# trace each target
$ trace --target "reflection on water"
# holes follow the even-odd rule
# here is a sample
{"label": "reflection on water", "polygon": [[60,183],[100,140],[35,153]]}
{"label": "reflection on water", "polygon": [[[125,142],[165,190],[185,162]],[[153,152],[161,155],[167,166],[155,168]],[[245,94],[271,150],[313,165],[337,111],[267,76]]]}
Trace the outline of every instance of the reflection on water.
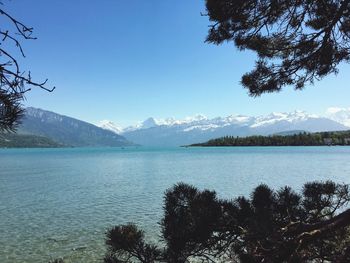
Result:
{"label": "reflection on water", "polygon": [[305,147],[191,148],[151,149],[142,148],[111,149],[18,149],[0,150],[0,263],[25,262],[46,262],[53,258],[63,257],[68,262],[96,262],[103,258],[104,250],[104,232],[111,226],[132,221],[137,223],[147,231],[148,238],[156,240],[159,233],[158,223],[162,213],[162,198],[165,190],[180,181],[196,185],[201,188],[215,189],[221,197],[231,197],[249,193],[253,187],[262,182],[277,187],[289,184],[299,189],[306,181],[330,179],[340,182],[350,183],[350,148],[342,147]]}

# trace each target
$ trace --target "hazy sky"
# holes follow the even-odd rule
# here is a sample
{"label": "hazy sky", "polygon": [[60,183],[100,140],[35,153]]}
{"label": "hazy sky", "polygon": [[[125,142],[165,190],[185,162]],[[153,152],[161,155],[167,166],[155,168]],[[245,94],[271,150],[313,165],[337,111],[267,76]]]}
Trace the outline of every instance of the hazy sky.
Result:
{"label": "hazy sky", "polygon": [[329,106],[350,107],[350,65],[342,65],[337,76],[330,76],[301,91],[295,91],[290,87],[279,93],[264,95],[258,98],[249,97],[246,90],[240,86],[239,81],[242,74],[252,69],[256,57],[251,53],[237,51],[232,43],[219,46],[204,43],[209,23],[208,18],[200,15],[201,12],[205,13],[204,1],[196,0],[73,0],[8,0],[3,7],[28,25],[33,26],[38,40],[23,43],[27,57],[22,62],[23,70],[31,70],[33,77],[38,80],[49,78],[49,85],[54,85],[58,87],[52,94],[39,90],[28,93],[26,105],[45,109],[95,123],[103,119],[109,119],[120,125],[125,126],[150,117],[163,118],[169,117],[182,118],[199,113],[209,117],[224,116],[235,113],[253,115],[265,114],[275,111],[292,111],[296,109],[305,110],[311,113],[322,114]]}

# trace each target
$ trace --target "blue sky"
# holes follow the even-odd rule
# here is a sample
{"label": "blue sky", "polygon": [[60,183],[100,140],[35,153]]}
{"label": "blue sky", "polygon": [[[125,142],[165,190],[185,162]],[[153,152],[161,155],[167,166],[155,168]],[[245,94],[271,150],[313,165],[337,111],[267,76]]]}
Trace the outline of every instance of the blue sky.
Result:
{"label": "blue sky", "polygon": [[248,96],[247,92],[239,83],[242,74],[252,69],[255,58],[253,53],[237,51],[232,43],[217,46],[204,43],[209,23],[208,18],[199,14],[205,11],[204,0],[181,1],[161,0],[76,0],[72,1],[66,0],[13,0],[5,2],[4,8],[26,24],[34,27],[34,32],[38,39],[34,41],[25,41],[23,45],[26,55],[26,59],[20,59],[24,70],[31,70],[33,77],[38,80],[49,78],[49,84],[58,87],[52,94],[38,89],[28,93],[25,105],[41,108],[95,123],[103,119],[109,119],[122,126],[130,125],[151,116],[158,118],[174,117],[181,118],[199,113],[209,117],[224,116],[234,113],[252,115],[267,114],[274,111],[282,111],[305,110],[311,113],[323,114],[329,106],[349,107],[350,89],[350,65],[340,65],[340,73],[336,76],[330,76],[301,91],[294,91],[292,86],[279,93],[262,95],[259,99]]}

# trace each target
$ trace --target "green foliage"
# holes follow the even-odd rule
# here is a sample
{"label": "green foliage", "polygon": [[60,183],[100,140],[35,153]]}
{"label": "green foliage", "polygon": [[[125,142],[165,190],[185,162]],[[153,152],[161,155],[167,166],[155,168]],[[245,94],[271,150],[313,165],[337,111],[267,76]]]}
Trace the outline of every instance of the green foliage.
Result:
{"label": "green foliage", "polygon": [[292,135],[281,136],[283,135],[261,136],[237,137],[231,136],[227,136],[215,139],[209,140],[208,142],[190,145],[193,146],[311,146],[334,145],[350,145],[350,131],[340,131],[338,132],[301,133]]}
{"label": "green foliage", "polygon": [[14,131],[20,122],[20,119],[23,115],[23,109],[21,103],[24,99],[24,94],[34,88],[40,88],[50,92],[56,88],[48,89],[45,87],[47,80],[41,83],[33,81],[30,72],[27,73],[21,69],[19,61],[16,57],[15,47],[23,59],[25,56],[21,45],[21,41],[26,40],[32,40],[37,39],[32,36],[33,28],[27,26],[8,13],[3,8],[3,0],[0,3],[0,16],[2,19],[2,25],[0,31],[1,40],[0,55],[0,132]]}
{"label": "green foliage", "polygon": [[293,85],[297,89],[303,88],[306,84],[311,83],[329,74],[338,72],[337,66],[341,62],[350,62],[350,0],[336,0],[322,1],[300,0],[296,1],[282,0],[269,0],[265,1],[247,0],[206,0],[206,5],[208,16],[213,23],[208,33],[207,42],[218,44],[231,41],[241,50],[251,50],[259,56],[254,69],[242,77],[242,83],[249,91],[251,95],[259,97],[262,93],[280,91],[284,85]]}
{"label": "green foliage", "polygon": [[11,133],[0,133],[0,148],[51,148],[64,147],[64,145],[58,143],[48,138],[40,136],[30,135],[22,135]]}
{"label": "green foliage", "polygon": [[19,120],[23,115],[23,110],[21,106],[21,102],[23,99],[23,95],[21,94],[13,93],[3,90],[1,83],[0,85],[0,132],[2,132],[13,131],[19,124]]}
{"label": "green foliage", "polygon": [[161,258],[162,251],[157,248],[156,246],[147,244],[144,239],[144,231],[138,230],[136,226],[132,224],[127,224],[129,225],[117,226],[108,231],[107,236],[106,244],[108,248],[108,251],[104,259],[104,263],[111,263],[132,262],[134,261],[146,263],[150,263]]}
{"label": "green foliage", "polygon": [[147,244],[144,239],[144,234],[134,225],[117,226],[108,232],[106,241],[109,251],[104,262],[171,262],[182,263],[191,261],[206,262],[305,262],[350,262],[350,240],[349,236],[350,210],[344,210],[345,205],[350,201],[349,186],[328,181],[307,183],[300,194],[295,192],[288,186],[275,191],[264,185],[256,187],[249,198],[239,197],[232,200],[224,200],[217,198],[216,193],[208,190],[201,191],[192,186],[181,183],[168,190],[165,194],[164,216],[161,222],[162,232],[165,248]]}
{"label": "green foliage", "polygon": [[221,208],[216,196],[216,193],[208,190],[202,192],[192,186],[180,183],[165,193],[164,217],[161,223],[163,237],[167,245],[167,253],[166,257],[171,262],[183,262],[195,252],[206,250],[212,243],[211,236],[218,223],[220,220]]}

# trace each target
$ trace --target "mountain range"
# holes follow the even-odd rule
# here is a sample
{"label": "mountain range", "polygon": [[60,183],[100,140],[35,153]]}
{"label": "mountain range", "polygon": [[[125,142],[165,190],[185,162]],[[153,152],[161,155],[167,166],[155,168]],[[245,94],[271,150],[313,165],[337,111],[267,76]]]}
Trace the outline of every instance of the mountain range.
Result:
{"label": "mountain range", "polygon": [[77,147],[115,147],[133,145],[128,140],[114,132],[106,130],[89,123],[52,112],[40,109],[30,107],[26,109],[25,114],[17,131],[18,135],[33,135],[47,138],[61,145]]}
{"label": "mountain range", "polygon": [[327,112],[327,116],[319,116],[307,113],[303,111],[296,111],[288,113],[274,113],[264,116],[231,115],[226,117],[208,118],[202,115],[198,115],[181,120],[171,118],[159,120],[153,118],[149,118],[142,122],[134,126],[127,127],[123,129],[110,121],[103,121],[97,125],[104,129],[120,134],[130,141],[141,145],[150,146],[174,146],[185,145],[207,141],[211,139],[228,135],[235,136],[264,135],[269,135],[279,133],[289,133],[289,131],[301,131],[312,132],[348,130],[350,127],[350,109],[330,108]]}
{"label": "mountain range", "polygon": [[80,147],[115,147],[135,145],[152,146],[176,146],[193,144],[228,135],[233,136],[243,136],[299,133],[303,131],[310,132],[333,131],[350,130],[350,108],[329,108],[324,116],[319,116],[300,111],[285,113],[274,113],[264,116],[231,115],[226,117],[208,118],[203,115],[198,115],[179,120],[173,118],[161,119],[149,118],[133,126],[123,128],[108,120],[102,121],[96,125],[48,111],[31,107],[26,109],[25,116],[16,134],[21,135],[39,136],[37,137],[17,137],[1,136],[0,141],[0,148],[2,138],[4,147],[18,147],[21,140],[29,147],[55,147],[65,146]]}
{"label": "mountain range", "polygon": [[350,108],[343,108],[335,107],[331,107],[327,109],[326,113],[326,117],[343,124],[344,125],[348,127],[350,127]]}

